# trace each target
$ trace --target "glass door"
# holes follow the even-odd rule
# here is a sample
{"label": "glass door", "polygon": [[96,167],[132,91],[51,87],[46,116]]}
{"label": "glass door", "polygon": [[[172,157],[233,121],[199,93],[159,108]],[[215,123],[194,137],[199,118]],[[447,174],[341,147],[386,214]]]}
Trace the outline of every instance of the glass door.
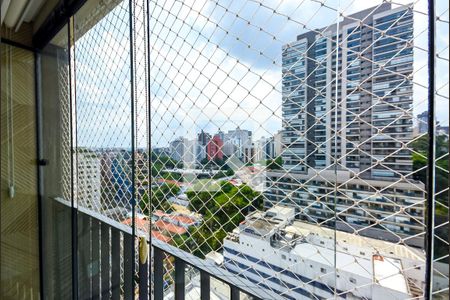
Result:
{"label": "glass door", "polygon": [[30,51],[4,44],[1,44],[1,131],[1,156],[0,233],[0,264],[1,268],[0,299],[37,299],[39,295],[39,258],[37,177],[36,140],[35,89],[34,66],[34,54]]}

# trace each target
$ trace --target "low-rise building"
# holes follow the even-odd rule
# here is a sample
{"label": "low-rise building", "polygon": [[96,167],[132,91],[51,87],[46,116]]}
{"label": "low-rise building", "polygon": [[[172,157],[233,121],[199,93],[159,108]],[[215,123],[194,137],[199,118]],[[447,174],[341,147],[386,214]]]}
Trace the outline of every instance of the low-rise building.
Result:
{"label": "low-rise building", "polygon": [[360,236],[295,220],[295,209],[285,206],[276,206],[265,212],[256,211],[246,217],[245,221],[225,238],[223,251],[224,261],[223,266],[230,271],[253,282],[260,287],[276,293],[287,299],[323,299],[332,298],[336,295],[337,299],[404,299],[419,296],[424,285],[424,277],[425,259],[422,251],[403,245]]}

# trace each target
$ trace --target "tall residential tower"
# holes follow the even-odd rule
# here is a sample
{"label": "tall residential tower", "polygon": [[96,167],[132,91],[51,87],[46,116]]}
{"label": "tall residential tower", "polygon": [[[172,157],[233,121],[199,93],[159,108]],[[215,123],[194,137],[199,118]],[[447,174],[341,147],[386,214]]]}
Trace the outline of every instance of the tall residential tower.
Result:
{"label": "tall residential tower", "polygon": [[[286,169],[295,172],[307,172],[309,168],[321,169],[331,167],[338,158],[337,168],[359,173],[364,177],[381,179],[396,177],[410,173],[412,169],[411,152],[401,147],[412,139],[412,96],[413,46],[411,40],[413,36],[413,16],[412,9],[405,7],[391,8],[390,4],[384,4],[375,8],[371,8],[346,17],[338,24],[334,24],[322,29],[311,31],[298,36],[296,41],[283,47],[283,139],[286,149],[283,155]],[[339,48],[335,47],[338,34]],[[377,164],[378,159],[383,161]]]}
{"label": "tall residential tower", "polygon": [[[351,232],[358,230],[359,234],[398,242],[401,236],[416,235],[423,231],[424,217],[424,184],[411,179],[413,168],[410,142],[413,138],[413,118],[412,114],[413,96],[412,82],[413,66],[413,13],[411,5],[393,8],[387,3],[347,16],[337,24],[298,35],[296,41],[282,47],[282,62],[283,162],[284,171],[272,171],[267,173],[267,200],[264,205],[268,208],[280,202],[296,207],[296,217],[303,220]],[[422,247],[423,238],[414,237],[406,242]]]}

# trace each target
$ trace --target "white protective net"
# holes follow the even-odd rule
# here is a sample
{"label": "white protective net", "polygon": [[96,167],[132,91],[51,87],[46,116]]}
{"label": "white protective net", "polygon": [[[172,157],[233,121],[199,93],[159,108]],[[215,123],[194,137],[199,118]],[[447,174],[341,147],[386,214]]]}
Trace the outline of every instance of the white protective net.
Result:
{"label": "white protective net", "polygon": [[[76,193],[78,204],[145,232],[151,231],[152,238],[177,247],[238,278],[243,278],[281,299],[410,299],[423,297],[425,287],[426,246],[427,168],[435,165],[435,241],[433,283],[435,299],[448,298],[448,45],[448,3],[436,0],[436,86],[435,162],[428,157],[428,70],[427,65],[428,1],[401,2],[383,1],[199,0],[195,1],[149,0],[149,20],[144,1],[106,1],[91,18],[99,20],[89,30],[75,26],[80,35],[75,44],[74,61],[76,68]],[[173,258],[166,258],[164,278],[167,298],[173,298]],[[197,300],[199,274],[194,268],[187,271],[187,295]],[[214,280],[211,291],[220,299],[229,297],[229,289]],[[136,206],[136,220],[130,218],[134,202]],[[130,2],[134,11],[130,19]]]}

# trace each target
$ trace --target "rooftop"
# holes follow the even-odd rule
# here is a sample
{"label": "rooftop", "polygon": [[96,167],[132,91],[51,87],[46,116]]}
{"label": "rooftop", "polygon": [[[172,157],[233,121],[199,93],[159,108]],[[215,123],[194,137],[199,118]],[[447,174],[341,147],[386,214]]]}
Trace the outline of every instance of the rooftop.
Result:
{"label": "rooftop", "polygon": [[166,231],[170,233],[175,234],[181,235],[187,233],[187,229],[181,226],[178,226],[168,222],[161,220],[159,220],[155,222],[154,225],[156,227],[161,231]]}
{"label": "rooftop", "polygon": [[[239,243],[239,234],[247,234],[241,230],[250,228],[260,233],[267,233],[262,237],[254,237],[270,241],[270,246],[297,256],[302,260],[316,263],[329,268],[327,272],[335,269],[340,276],[351,276],[351,274],[364,278],[369,282],[373,281],[384,287],[403,293],[409,293],[407,278],[403,272],[412,266],[420,266],[424,265],[424,254],[410,247],[356,235],[294,220],[288,217],[292,209],[282,206],[275,206],[266,212],[254,212],[246,218],[246,226],[241,226],[226,237],[228,240]],[[406,268],[402,264],[402,260],[406,260],[410,266]],[[275,251],[273,255],[278,255]]]}
{"label": "rooftop", "polygon": [[265,212],[257,211],[253,212],[246,217],[239,227],[241,231],[247,232],[251,233],[252,232],[257,234],[261,236],[267,236],[275,230],[285,225],[293,219],[295,210],[293,208],[282,206],[275,206]]}

